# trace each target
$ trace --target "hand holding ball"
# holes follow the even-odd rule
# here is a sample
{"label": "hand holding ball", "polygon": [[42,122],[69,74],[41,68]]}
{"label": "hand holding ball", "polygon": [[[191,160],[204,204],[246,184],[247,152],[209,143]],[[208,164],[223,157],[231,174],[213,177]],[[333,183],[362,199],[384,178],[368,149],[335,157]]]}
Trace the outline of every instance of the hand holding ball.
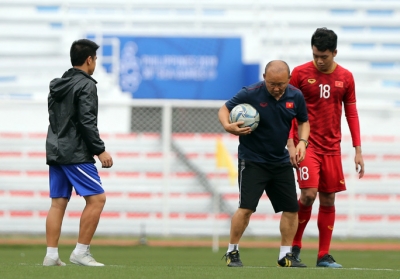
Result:
{"label": "hand holding ball", "polygon": [[260,119],[259,113],[258,112],[254,107],[249,104],[239,104],[232,109],[229,117],[230,123],[239,122],[237,121],[242,121],[245,123],[239,126],[239,127],[243,128],[245,127],[249,127],[254,131],[258,126]]}

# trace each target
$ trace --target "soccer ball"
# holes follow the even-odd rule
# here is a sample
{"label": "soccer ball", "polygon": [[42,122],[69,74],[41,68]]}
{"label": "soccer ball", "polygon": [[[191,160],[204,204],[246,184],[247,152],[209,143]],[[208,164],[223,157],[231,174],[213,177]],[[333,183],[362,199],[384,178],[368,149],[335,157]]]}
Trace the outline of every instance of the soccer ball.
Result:
{"label": "soccer ball", "polygon": [[249,104],[243,103],[245,104],[240,104],[236,106],[231,110],[230,115],[230,123],[232,123],[240,121],[244,121],[244,124],[240,125],[239,127],[243,128],[244,127],[249,127],[254,131],[258,126],[260,119],[259,113],[258,112],[254,107]]}

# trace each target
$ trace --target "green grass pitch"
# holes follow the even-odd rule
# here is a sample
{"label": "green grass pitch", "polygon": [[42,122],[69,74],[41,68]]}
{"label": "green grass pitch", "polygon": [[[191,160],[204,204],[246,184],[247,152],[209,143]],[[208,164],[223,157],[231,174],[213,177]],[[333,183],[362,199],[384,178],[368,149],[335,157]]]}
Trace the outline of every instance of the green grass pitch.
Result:
{"label": "green grass pitch", "polygon": [[240,268],[229,268],[225,266],[225,262],[221,258],[226,250],[222,247],[218,253],[212,252],[211,248],[194,248],[135,246],[126,247],[110,246],[93,246],[90,251],[98,261],[105,263],[106,267],[85,267],[69,264],[69,255],[74,246],[60,246],[60,255],[62,260],[68,264],[64,267],[45,267],[41,266],[45,251],[45,246],[33,245],[1,245],[0,250],[0,278],[4,279],[35,278],[45,279],[80,278],[90,279],[117,278],[202,278],[277,278],[281,279],[288,278],[305,278],[310,279],[333,278],[400,278],[400,253],[392,251],[342,251],[332,250],[331,252],[335,259],[346,268],[340,269],[315,268],[316,251],[303,249],[301,256],[302,260],[309,267],[300,269],[296,268],[276,268],[276,260],[278,253],[278,249],[240,248],[241,258],[246,267]]}

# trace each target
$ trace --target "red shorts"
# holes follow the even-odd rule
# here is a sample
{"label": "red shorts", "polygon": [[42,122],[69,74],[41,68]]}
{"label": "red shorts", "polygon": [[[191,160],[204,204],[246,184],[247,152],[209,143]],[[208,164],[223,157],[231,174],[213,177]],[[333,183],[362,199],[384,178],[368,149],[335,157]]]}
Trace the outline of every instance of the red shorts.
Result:
{"label": "red shorts", "polygon": [[311,148],[306,151],[305,160],[301,162],[297,171],[297,179],[300,189],[307,188],[318,188],[318,192],[331,193],[339,192],[346,190],[341,159],[341,155],[328,155],[316,154]]}

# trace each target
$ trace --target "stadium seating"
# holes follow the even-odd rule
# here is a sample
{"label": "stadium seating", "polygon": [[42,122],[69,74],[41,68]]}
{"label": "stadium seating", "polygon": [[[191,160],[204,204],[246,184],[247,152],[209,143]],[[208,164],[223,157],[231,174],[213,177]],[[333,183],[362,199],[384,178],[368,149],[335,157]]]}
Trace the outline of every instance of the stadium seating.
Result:
{"label": "stadium seating", "polygon": [[[170,173],[165,181],[163,158],[160,153],[159,136],[152,134],[107,134],[107,141],[115,162],[114,169],[104,170],[98,165],[104,188],[108,194],[103,220],[99,228],[99,233],[115,233],[112,224],[118,224],[123,220],[129,221],[125,228],[120,228],[121,232],[140,234],[143,225],[148,234],[160,234],[160,222],[167,222],[166,229],[172,234],[185,234],[208,235],[213,232],[214,212],[217,218],[216,222],[219,233],[226,234],[229,227],[229,214],[220,211],[218,203],[224,202],[232,212],[237,206],[238,201],[237,186],[229,182],[227,171],[217,169],[215,165],[216,136],[189,135],[185,136],[177,135],[173,137],[174,142],[179,145],[188,158],[205,173],[209,181],[221,196],[221,201],[214,199],[212,194],[203,187],[198,174],[194,173],[172,153]],[[347,135],[343,142],[344,148],[343,159],[348,191],[337,195],[337,235],[346,236],[350,234],[359,235],[351,230],[358,227],[368,229],[367,224],[382,224],[382,231],[378,227],[363,233],[363,235],[387,234],[385,224],[395,225],[399,222],[396,207],[400,194],[398,187],[400,176],[398,165],[400,154],[392,152],[400,140],[398,137],[367,137],[363,139],[367,148],[376,152],[364,154],[368,172],[365,178],[359,181],[352,162],[353,152]],[[43,151],[45,138],[43,134],[11,134],[1,133],[0,138],[0,218],[5,219],[4,230],[16,230],[28,220],[32,225],[32,230],[38,232],[43,230],[41,226],[49,206],[48,191],[48,172]],[[275,215],[266,195],[261,200],[257,211],[252,218],[252,228],[248,233],[276,235],[279,222],[279,213]],[[76,230],[75,224],[84,205],[84,201],[74,195],[71,199],[67,213],[65,229],[72,233]],[[236,158],[237,138],[225,135],[220,135],[233,158]],[[318,230],[311,224],[306,235],[315,236]],[[164,219],[165,214],[170,217]],[[316,218],[316,212],[312,218]]]}

